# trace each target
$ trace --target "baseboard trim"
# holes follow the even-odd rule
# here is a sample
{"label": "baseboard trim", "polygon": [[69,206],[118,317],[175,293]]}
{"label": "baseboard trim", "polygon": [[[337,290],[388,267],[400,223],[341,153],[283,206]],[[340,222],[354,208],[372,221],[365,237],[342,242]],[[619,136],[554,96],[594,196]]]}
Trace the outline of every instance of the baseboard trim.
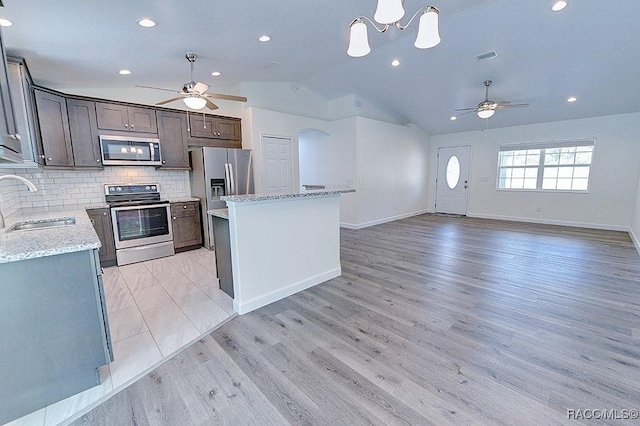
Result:
{"label": "baseboard trim", "polygon": [[279,289],[245,302],[238,302],[237,297],[233,301],[234,310],[240,315],[248,313],[254,310],[294,294],[341,275],[341,267],[337,267],[317,275],[292,284],[284,288]]}
{"label": "baseboard trim", "polygon": [[636,235],[631,227],[630,229],[629,227],[629,234],[632,241],[635,247],[638,252],[639,255],[640,253],[640,239]]}
{"label": "baseboard trim", "polygon": [[367,222],[356,224],[349,223],[345,222],[340,222],[340,227],[354,230],[361,229],[377,225],[394,221],[423,214],[431,212],[427,209],[418,211],[385,218]]}
{"label": "baseboard trim", "polygon": [[579,222],[565,221],[544,219],[520,217],[503,216],[497,215],[475,214],[467,214],[468,217],[499,220],[519,222],[553,225],[574,227],[605,230],[628,232],[629,228],[625,226],[605,224],[599,224]]}

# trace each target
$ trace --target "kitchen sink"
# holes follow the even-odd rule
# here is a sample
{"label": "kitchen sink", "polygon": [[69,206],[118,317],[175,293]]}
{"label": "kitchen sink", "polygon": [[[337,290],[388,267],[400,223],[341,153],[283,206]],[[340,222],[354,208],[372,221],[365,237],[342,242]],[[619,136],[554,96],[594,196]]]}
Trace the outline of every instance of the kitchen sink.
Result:
{"label": "kitchen sink", "polygon": [[10,227],[7,231],[8,232],[23,230],[31,230],[44,229],[56,227],[67,226],[76,224],[75,218],[55,218],[57,219],[43,220],[32,222],[21,222],[17,223]]}

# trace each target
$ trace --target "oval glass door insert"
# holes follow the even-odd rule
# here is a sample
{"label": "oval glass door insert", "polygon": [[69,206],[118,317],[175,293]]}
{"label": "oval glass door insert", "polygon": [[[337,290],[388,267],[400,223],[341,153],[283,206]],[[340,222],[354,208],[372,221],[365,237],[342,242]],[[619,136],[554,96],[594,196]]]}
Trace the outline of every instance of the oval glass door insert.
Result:
{"label": "oval glass door insert", "polygon": [[446,181],[449,189],[454,189],[459,182],[460,174],[460,163],[458,158],[456,155],[452,155],[448,161],[446,168]]}

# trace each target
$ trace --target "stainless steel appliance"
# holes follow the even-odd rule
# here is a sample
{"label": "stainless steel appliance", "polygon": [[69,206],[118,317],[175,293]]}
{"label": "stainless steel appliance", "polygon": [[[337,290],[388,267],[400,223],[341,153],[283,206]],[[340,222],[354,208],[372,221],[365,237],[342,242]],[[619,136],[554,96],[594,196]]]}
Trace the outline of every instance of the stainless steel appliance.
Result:
{"label": "stainless steel appliance", "polygon": [[105,189],[105,198],[111,209],[116,251],[117,265],[123,265],[173,255],[174,253],[172,224],[170,218],[170,202],[160,200],[159,184],[106,184]]}
{"label": "stainless steel appliance", "polygon": [[147,165],[158,166],[162,164],[159,139],[122,136],[111,136],[101,135],[100,140],[102,163],[104,165]]}
{"label": "stainless steel appliance", "polygon": [[226,208],[226,203],[220,200],[221,196],[230,195],[254,194],[254,183],[251,150],[204,147],[190,152],[192,170],[190,174],[192,196],[201,199],[202,217],[209,219],[203,221],[204,227],[204,246],[211,250],[214,246],[212,224],[211,218],[207,215],[206,210]]}

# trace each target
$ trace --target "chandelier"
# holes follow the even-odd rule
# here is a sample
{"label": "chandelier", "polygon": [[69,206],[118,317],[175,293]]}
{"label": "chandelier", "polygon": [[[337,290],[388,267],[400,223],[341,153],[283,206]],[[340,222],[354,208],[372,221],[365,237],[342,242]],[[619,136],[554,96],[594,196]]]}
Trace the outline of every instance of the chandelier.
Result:
{"label": "chandelier", "polygon": [[[377,7],[374,16],[375,22],[368,18],[363,16],[356,17],[349,25],[350,29],[350,40],[347,55],[354,57],[362,57],[367,55],[371,51],[368,40],[367,27],[366,22],[369,22],[377,32],[382,33],[386,32],[391,26],[396,26],[400,31],[406,29],[414,20],[421,13],[418,26],[418,33],[414,45],[416,48],[423,49],[431,48],[439,44],[441,40],[439,35],[438,24],[439,9],[433,6],[428,6],[419,8],[405,25],[400,24],[400,20],[404,17],[405,11],[403,6],[404,0],[378,0]],[[379,27],[376,22],[383,26]]]}

